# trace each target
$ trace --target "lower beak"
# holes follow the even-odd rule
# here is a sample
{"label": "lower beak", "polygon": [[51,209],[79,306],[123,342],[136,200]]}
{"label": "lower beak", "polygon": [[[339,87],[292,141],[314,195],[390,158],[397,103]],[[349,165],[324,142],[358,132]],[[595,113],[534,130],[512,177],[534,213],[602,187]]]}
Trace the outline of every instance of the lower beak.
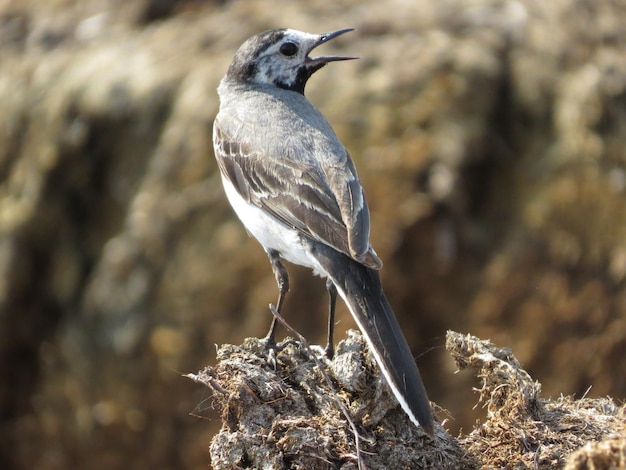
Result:
{"label": "lower beak", "polygon": [[[311,64],[325,64],[329,62],[338,61],[351,60],[358,59],[358,57],[346,56],[323,56],[321,57],[307,57],[306,63]],[[320,34],[318,42],[313,46],[311,50],[335,38],[348,32],[354,31],[354,28],[348,28],[332,32]]]}

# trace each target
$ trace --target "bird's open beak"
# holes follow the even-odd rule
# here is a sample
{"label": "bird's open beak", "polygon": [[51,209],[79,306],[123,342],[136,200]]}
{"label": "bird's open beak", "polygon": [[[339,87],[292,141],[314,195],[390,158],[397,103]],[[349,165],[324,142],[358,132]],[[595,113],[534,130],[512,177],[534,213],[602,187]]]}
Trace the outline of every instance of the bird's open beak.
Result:
{"label": "bird's open beak", "polygon": [[[349,60],[358,59],[358,57],[344,56],[333,56],[311,57],[307,57],[305,63],[308,65],[316,65],[320,66],[330,62],[337,61]],[[332,39],[351,31],[354,31],[354,28],[348,28],[332,32],[320,34],[319,39],[312,47],[310,52],[317,47],[327,42]]]}

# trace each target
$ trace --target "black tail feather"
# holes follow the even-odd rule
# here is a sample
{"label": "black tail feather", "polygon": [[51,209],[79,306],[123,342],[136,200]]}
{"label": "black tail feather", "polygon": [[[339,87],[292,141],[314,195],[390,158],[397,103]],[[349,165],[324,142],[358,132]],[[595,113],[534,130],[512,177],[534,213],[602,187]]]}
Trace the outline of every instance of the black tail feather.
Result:
{"label": "black tail feather", "polygon": [[325,245],[317,244],[311,247],[311,251],[334,283],[367,340],[377,362],[392,390],[404,410],[415,424],[419,424],[429,435],[433,436],[433,423],[432,412],[425,388],[409,347],[392,310],[384,294],[378,271],[369,268]]}

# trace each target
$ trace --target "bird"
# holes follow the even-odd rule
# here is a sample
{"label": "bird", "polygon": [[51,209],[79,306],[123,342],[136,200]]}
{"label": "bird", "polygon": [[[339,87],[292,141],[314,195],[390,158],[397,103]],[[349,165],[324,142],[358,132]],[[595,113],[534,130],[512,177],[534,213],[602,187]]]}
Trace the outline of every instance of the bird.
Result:
{"label": "bird", "polygon": [[[324,116],[304,95],[305,86],[313,74],[329,63],[357,59],[349,56],[310,56],[314,48],[355,29],[351,28],[318,34],[283,28],[265,31],[251,37],[240,46],[218,87],[220,105],[213,127],[214,151],[227,199],[246,229],[262,246],[268,255],[278,286],[279,294],[275,309],[280,313],[289,285],[289,277],[283,261],[307,267],[326,280],[329,297],[329,311],[327,356],[332,359],[335,304],[339,293],[365,338],[379,368],[403,410],[414,424],[433,437],[433,416],[428,396],[413,356],[393,311],[384,293],[379,272],[383,263],[370,243],[370,215],[363,188],[351,157]],[[276,316],[265,339],[269,345],[275,345]]]}

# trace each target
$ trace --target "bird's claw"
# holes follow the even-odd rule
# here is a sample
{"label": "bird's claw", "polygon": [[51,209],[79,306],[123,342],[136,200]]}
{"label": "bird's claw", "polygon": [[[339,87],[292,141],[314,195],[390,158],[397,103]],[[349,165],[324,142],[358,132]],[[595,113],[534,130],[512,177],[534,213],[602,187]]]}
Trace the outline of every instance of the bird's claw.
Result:
{"label": "bird's claw", "polygon": [[300,343],[292,339],[288,339],[280,343],[276,343],[275,339],[267,336],[265,338],[261,339],[261,341],[267,351],[267,360],[274,370],[278,370],[277,354],[286,348],[286,347],[291,344],[298,346]]}

